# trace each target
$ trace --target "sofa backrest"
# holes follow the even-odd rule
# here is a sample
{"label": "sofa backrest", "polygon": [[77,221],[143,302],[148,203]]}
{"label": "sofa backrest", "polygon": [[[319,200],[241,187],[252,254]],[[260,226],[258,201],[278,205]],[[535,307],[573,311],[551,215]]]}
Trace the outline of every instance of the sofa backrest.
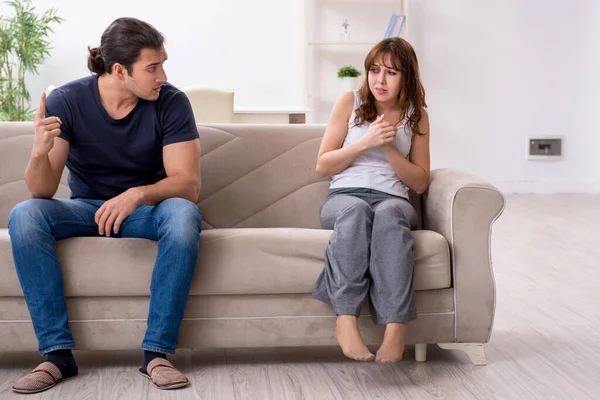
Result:
{"label": "sofa backrest", "polygon": [[202,150],[201,166],[202,186],[198,204],[207,228],[256,227],[287,227],[320,228],[319,210],[326,197],[329,183],[327,178],[320,178],[314,173],[318,150],[325,127],[321,125],[259,125],[223,124],[219,125],[199,125]]}
{"label": "sofa backrest", "polygon": [[[31,197],[24,180],[24,172],[29,160],[33,142],[33,134],[34,130],[32,122],[0,122],[0,228],[7,228],[8,222],[8,216],[12,208],[18,203]],[[70,193],[67,183],[67,169],[65,168],[59,188],[55,197],[61,197],[68,198]]]}
{"label": "sofa backrest", "polygon": [[[198,124],[202,149],[201,167],[202,181],[201,193],[197,204],[202,212],[204,228],[226,228],[281,227],[320,228],[319,211],[327,195],[329,179],[318,177],[314,171],[319,146],[326,125],[303,125]],[[31,197],[22,177],[30,155],[33,138],[33,124],[29,122],[0,122],[0,228],[6,228],[8,215],[14,205]],[[70,193],[66,182],[67,172],[65,168],[56,197],[68,198]],[[420,215],[420,196],[413,196],[412,200]]]}

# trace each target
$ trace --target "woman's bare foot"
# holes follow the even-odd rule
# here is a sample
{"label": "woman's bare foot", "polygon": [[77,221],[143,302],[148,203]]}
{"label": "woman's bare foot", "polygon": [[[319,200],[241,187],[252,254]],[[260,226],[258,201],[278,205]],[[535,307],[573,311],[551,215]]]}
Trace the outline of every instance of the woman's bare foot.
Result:
{"label": "woman's bare foot", "polygon": [[341,348],[345,356],[352,359],[360,361],[372,361],[375,357],[366,346],[363,341],[358,328],[357,317],[350,315],[338,315],[336,322],[336,328],[335,337]]}
{"label": "woman's bare foot", "polygon": [[400,361],[402,359],[404,348],[404,324],[398,323],[388,323],[386,326],[383,342],[376,355],[376,361],[382,363],[392,363]]}

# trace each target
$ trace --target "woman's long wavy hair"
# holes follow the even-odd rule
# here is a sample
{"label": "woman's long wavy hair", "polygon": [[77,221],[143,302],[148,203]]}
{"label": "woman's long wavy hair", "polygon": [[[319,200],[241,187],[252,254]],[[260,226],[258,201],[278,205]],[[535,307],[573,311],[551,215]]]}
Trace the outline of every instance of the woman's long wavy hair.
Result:
{"label": "woman's long wavy hair", "polygon": [[361,105],[355,112],[354,125],[359,126],[366,122],[371,123],[378,117],[375,105],[375,98],[369,87],[368,73],[376,62],[386,60],[387,55],[391,64],[385,66],[399,72],[401,77],[400,91],[397,100],[402,111],[401,119],[404,118],[408,127],[413,134],[425,134],[425,132],[419,132],[418,126],[422,116],[422,110],[426,107],[425,96],[425,91],[421,82],[416,54],[412,46],[405,40],[398,37],[383,39],[367,55],[364,65],[367,76],[359,91]]}

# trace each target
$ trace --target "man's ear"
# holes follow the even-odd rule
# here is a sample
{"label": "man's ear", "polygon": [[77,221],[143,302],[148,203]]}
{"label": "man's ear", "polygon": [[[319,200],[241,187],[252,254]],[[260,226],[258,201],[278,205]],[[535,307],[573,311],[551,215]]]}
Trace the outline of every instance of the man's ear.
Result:
{"label": "man's ear", "polygon": [[125,79],[128,74],[126,67],[119,63],[114,63],[112,69],[113,75],[119,79],[121,80],[125,80]]}

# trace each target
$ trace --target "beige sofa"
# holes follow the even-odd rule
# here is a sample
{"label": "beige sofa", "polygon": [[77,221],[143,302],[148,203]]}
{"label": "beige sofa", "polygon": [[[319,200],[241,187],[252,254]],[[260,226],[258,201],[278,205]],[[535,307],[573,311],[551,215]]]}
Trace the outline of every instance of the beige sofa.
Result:
{"label": "beige sofa", "polygon": [[[227,125],[199,125],[202,147],[202,188],[198,205],[204,216],[199,262],[180,336],[180,348],[336,345],[333,337],[335,317],[329,307],[311,297],[314,283],[323,266],[323,257],[331,231],[320,229],[319,210],[328,190],[328,180],[319,178],[313,171],[324,125]],[[415,231],[415,282],[418,319],[407,326],[407,344],[416,344],[416,359],[425,360],[426,344],[438,343],[447,348],[460,348],[467,351],[476,364],[486,363],[482,345],[490,339],[495,309],[495,288],[490,255],[490,234],[493,222],[503,211],[504,198],[495,188],[479,178],[449,169],[433,170],[429,190],[424,196],[414,196],[413,201],[422,216],[422,230]],[[157,250],[156,242],[141,239],[73,238],[58,242],[58,251],[64,273],[71,325],[78,349],[139,349],[145,331],[151,274]],[[33,139],[31,123],[0,123],[0,351],[37,349],[37,343],[13,263],[6,219],[13,205],[30,197],[23,178]],[[366,305],[360,325],[367,344],[380,344],[383,329],[371,323]],[[69,197],[65,174],[56,197]]]}

